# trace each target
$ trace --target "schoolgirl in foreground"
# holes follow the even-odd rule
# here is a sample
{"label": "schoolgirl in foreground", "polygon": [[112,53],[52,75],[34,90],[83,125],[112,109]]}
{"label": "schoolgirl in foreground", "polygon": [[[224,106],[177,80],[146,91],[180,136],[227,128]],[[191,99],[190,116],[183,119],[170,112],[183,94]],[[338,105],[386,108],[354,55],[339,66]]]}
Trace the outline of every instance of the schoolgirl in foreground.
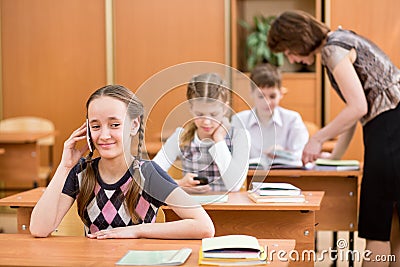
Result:
{"label": "schoolgirl in foreground", "polygon": [[[143,138],[143,105],[130,90],[118,85],[109,85],[99,89],[92,94],[86,104],[87,109],[88,127],[85,122],[65,141],[62,158],[53,178],[32,212],[30,231],[35,237],[46,237],[55,230],[76,199],[77,201],[78,213],[85,225],[86,234],[90,238],[104,239],[109,238],[154,238],[177,239],[184,238],[198,239],[215,235],[212,221],[202,207],[194,202],[158,165],[151,161],[142,161],[140,157]],[[173,210],[182,219],[178,221],[154,224],[158,208],[165,203],[171,205]],[[86,139],[87,133],[92,141],[88,144],[98,151],[99,157],[92,159],[93,152],[85,159],[81,158],[89,147],[77,148],[77,142]],[[131,153],[131,145],[136,134],[139,138],[136,158]]]}

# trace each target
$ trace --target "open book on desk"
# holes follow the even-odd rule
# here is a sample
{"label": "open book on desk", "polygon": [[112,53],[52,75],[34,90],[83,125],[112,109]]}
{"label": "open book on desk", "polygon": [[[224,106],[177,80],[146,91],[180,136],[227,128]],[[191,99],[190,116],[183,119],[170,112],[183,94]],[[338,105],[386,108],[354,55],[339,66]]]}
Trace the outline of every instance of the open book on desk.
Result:
{"label": "open book on desk", "polygon": [[169,266],[182,265],[187,259],[190,255],[193,249],[187,248],[183,248],[178,250],[156,250],[152,251],[138,250],[131,250],[120,259],[115,265],[127,265],[131,266],[134,265],[149,266],[160,265]]}
{"label": "open book on desk", "polygon": [[[277,150],[274,159],[265,159],[265,157],[262,159],[257,158],[253,158],[249,160],[249,169],[303,169],[303,166],[302,161],[289,152],[281,150]],[[290,155],[292,156],[287,156]]]}
{"label": "open book on desk", "polygon": [[246,235],[225,235],[227,236],[222,236],[203,239],[201,248],[199,252],[199,264],[202,265],[221,265],[219,266],[227,265],[231,266],[248,265],[252,266],[262,264],[266,264],[266,254],[264,250],[260,245],[256,237]]}

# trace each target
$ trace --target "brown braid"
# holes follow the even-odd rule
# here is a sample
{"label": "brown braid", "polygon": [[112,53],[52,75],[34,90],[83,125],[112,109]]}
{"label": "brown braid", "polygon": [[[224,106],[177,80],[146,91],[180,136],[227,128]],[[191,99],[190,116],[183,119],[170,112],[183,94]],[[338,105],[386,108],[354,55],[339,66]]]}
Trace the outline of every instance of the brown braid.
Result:
{"label": "brown braid", "polygon": [[[141,149],[144,135],[143,124],[144,107],[140,100],[128,89],[120,85],[107,85],[95,91],[89,98],[86,104],[86,110],[93,100],[104,96],[112,97],[123,102],[127,105],[127,113],[130,119],[140,118],[139,135],[138,155],[137,156],[134,163],[134,172],[133,177],[134,181],[130,183],[126,193],[124,203],[134,223],[138,223],[140,221],[140,217],[135,210],[139,196],[141,181],[141,177],[138,169],[140,165],[136,163],[141,159]],[[90,222],[86,220],[84,215],[89,202],[94,198],[94,190],[97,182],[96,175],[92,166],[92,154],[89,154],[86,160],[87,167],[82,176],[82,180],[79,194],[77,198],[77,203],[78,213],[85,225],[89,226]]]}
{"label": "brown braid", "polygon": [[94,170],[92,166],[92,157],[93,153],[89,153],[85,160],[87,165],[86,169],[83,173],[83,175],[79,194],[77,198],[77,204],[78,214],[85,225],[89,226],[90,222],[86,219],[84,215],[85,213],[86,207],[89,202],[94,196],[94,190],[96,183],[95,175]]}
{"label": "brown braid", "polygon": [[140,219],[141,219],[135,208],[138,201],[139,197],[140,188],[142,180],[139,169],[140,169],[140,163],[142,151],[142,145],[144,137],[143,114],[140,117],[140,124],[138,132],[138,146],[137,155],[134,161],[133,174],[133,182],[129,186],[127,190],[126,196],[126,200],[124,203],[129,212],[133,222],[135,224],[139,223]]}

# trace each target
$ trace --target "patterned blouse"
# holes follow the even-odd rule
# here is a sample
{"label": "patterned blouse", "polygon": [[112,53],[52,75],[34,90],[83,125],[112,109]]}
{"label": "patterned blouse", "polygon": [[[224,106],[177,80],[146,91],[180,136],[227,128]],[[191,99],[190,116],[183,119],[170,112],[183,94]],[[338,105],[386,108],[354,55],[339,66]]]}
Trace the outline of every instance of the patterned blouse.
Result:
{"label": "patterned blouse", "polygon": [[368,107],[368,113],[360,120],[363,125],[385,111],[396,108],[400,101],[400,71],[390,60],[387,55],[369,40],[351,31],[343,30],[339,29],[331,33],[328,37],[326,45],[322,48],[322,64],[327,67],[327,71],[331,84],[340,97],[345,101],[339,87],[332,74],[334,68],[338,62],[342,59],[353,49],[356,51],[357,57],[353,65],[360,80],[366,96]]}
{"label": "patterned blouse", "polygon": [[[89,203],[84,217],[90,222],[90,225],[85,225],[85,229],[86,233],[94,233],[100,230],[133,225],[132,220],[124,203],[124,197],[129,183],[133,182],[133,169],[128,170],[122,178],[114,184],[105,184],[98,173],[98,163],[100,158],[95,158],[92,164],[97,180],[94,192],[94,197]],[[136,211],[141,218],[139,223],[150,223],[155,222],[157,212],[159,207],[165,204],[165,200],[169,195],[177,186],[174,180],[154,162],[150,161],[142,161],[140,168],[140,173],[142,178],[142,182],[139,199],[136,205]],[[62,192],[67,195],[75,199],[80,196],[78,194],[82,178],[87,166],[83,158],[70,172],[64,185]]]}

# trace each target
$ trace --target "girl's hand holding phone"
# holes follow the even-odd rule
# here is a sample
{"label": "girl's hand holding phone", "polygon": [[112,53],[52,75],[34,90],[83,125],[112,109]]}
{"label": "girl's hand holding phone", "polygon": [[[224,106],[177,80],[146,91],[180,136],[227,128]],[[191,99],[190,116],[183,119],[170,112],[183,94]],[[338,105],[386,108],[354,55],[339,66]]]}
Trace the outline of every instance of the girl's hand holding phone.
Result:
{"label": "girl's hand holding phone", "polygon": [[86,138],[86,133],[87,129],[86,127],[86,123],[84,123],[70,135],[70,136],[64,143],[64,145],[62,157],[60,165],[61,165],[67,168],[71,168],[75,166],[79,160],[84,154],[88,149],[88,146],[85,142],[85,146],[79,149],[76,146],[78,141],[85,140]]}
{"label": "girl's hand holding phone", "polygon": [[197,177],[197,174],[191,173],[186,173],[184,177],[181,179],[177,181],[178,185],[188,193],[205,193],[211,190],[211,187],[208,185],[200,185],[199,186],[200,182],[199,180],[194,180],[194,177]]}

